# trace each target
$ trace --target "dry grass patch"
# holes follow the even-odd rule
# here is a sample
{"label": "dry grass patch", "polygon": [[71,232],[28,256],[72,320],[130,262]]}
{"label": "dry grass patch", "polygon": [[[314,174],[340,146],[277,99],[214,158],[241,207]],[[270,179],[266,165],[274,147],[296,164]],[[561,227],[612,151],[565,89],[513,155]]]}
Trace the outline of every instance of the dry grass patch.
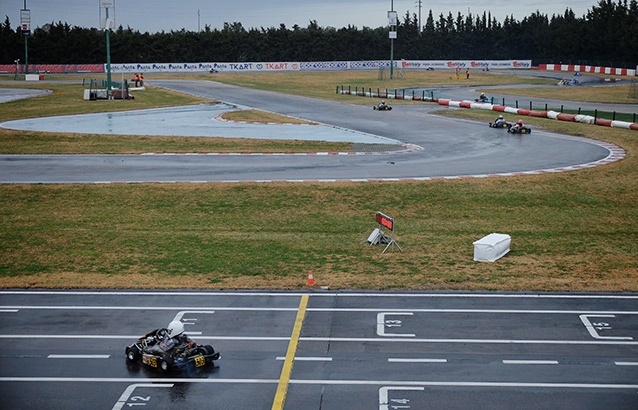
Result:
{"label": "dry grass patch", "polygon": [[222,114],[222,118],[229,121],[240,121],[256,123],[296,124],[315,125],[316,123],[305,120],[279,114],[257,110],[241,110],[239,111],[232,111]]}

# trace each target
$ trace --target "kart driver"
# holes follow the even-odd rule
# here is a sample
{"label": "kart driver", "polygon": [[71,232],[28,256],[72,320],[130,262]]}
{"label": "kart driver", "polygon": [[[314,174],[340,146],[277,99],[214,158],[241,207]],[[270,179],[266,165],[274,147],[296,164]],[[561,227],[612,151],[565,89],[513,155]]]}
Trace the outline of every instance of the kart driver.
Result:
{"label": "kart driver", "polygon": [[489,100],[485,93],[483,91],[480,95],[480,96],[478,100],[480,102],[488,102]]}
{"label": "kart driver", "polygon": [[524,126],[523,120],[521,119],[519,119],[512,127],[512,129],[513,131],[517,131],[523,128]]}
{"label": "kart driver", "polygon": [[177,351],[185,349],[189,349],[196,346],[198,344],[184,333],[184,324],[180,321],[172,321],[168,326],[166,330],[166,336],[157,344],[148,348],[149,352],[153,353],[168,352],[173,350]]}
{"label": "kart driver", "polygon": [[382,110],[387,108],[387,106],[384,100],[382,100],[378,105],[378,109],[381,109]]}
{"label": "kart driver", "polygon": [[499,126],[505,122],[503,115],[502,114],[497,117],[498,118],[494,121],[494,125],[496,126]]}

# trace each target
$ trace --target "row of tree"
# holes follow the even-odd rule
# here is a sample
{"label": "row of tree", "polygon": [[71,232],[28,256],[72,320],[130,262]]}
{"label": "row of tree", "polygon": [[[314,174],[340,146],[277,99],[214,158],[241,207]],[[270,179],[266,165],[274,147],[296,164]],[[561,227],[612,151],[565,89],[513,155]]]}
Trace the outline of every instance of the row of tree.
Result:
{"label": "row of tree", "polygon": [[[398,38],[394,42],[394,58],[425,60],[468,59],[531,59],[536,63],[563,63],[635,67],[638,63],[638,0],[600,0],[583,16],[577,17],[569,7],[562,15],[548,16],[537,11],[519,21],[510,16],[499,22],[488,13],[480,15],[441,15],[435,20],[430,9],[425,25],[421,27],[415,14],[406,13],[397,26]],[[182,30],[149,34],[121,26],[110,34],[111,63],[164,62],[322,61],[388,60],[390,44],[387,27],[374,28],[349,26],[344,28],[320,27],[315,20],[306,27],[286,26],[247,29],[239,22],[225,24],[221,30],[207,26],[200,32]],[[92,64],[105,62],[106,44],[104,32],[95,28],[85,28],[52,22],[34,30],[28,41],[29,64]],[[24,57],[24,38],[19,28],[12,28],[8,16],[0,27],[0,64],[11,64],[18,58]]]}

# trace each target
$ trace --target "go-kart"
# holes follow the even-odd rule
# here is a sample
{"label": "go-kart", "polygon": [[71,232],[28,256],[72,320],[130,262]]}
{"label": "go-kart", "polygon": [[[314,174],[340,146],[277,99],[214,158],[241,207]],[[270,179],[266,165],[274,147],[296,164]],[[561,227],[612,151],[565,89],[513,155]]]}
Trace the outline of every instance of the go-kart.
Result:
{"label": "go-kart", "polygon": [[515,134],[529,134],[533,131],[528,127],[523,126],[521,127],[517,127],[513,126],[509,128],[507,132]]}
{"label": "go-kart", "polygon": [[474,100],[475,102],[488,103],[490,102],[490,99],[487,97],[485,95]]}
{"label": "go-kart", "polygon": [[386,111],[392,110],[392,107],[388,105],[384,105],[380,106],[378,105],[374,105],[373,108],[373,110]]}
{"label": "go-kart", "polygon": [[178,347],[166,351],[162,350],[161,346],[167,335],[166,329],[157,329],[139,338],[136,342],[126,347],[125,351],[127,361],[134,363],[140,362],[148,367],[161,370],[163,372],[169,372],[173,370],[182,370],[189,367],[197,369],[214,364],[214,361],[220,359],[220,353],[215,351],[213,347],[209,345],[199,345],[184,348]]}
{"label": "go-kart", "polygon": [[494,121],[496,122],[491,122],[489,123],[489,127],[496,128],[507,128],[509,129],[512,125],[512,124],[506,121],[499,121],[501,122]]}

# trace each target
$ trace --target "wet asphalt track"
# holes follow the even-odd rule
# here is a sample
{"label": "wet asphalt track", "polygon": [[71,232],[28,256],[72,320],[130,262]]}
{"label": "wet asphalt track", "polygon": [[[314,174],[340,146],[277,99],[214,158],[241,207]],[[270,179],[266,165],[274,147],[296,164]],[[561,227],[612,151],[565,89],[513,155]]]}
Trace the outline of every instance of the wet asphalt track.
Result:
{"label": "wet asphalt track", "polygon": [[[294,359],[284,408],[288,409],[402,409],[635,410],[638,406],[638,295],[469,294],[309,293],[299,338],[293,337],[295,317],[301,309],[302,293],[200,292],[78,292],[0,291],[0,393],[2,409],[165,409],[184,408],[271,409],[282,380],[282,366]],[[520,171],[565,166],[595,161],[607,155],[606,148],[539,132],[523,137],[502,136],[481,124],[453,121],[429,115],[427,106],[416,106],[381,114],[363,107],[257,92],[213,84],[203,90],[200,84],[165,82],[161,84],[211,97],[381,135],[424,147],[422,151],[366,156],[305,156],[249,157],[176,157],[114,156],[80,158],[58,157],[2,157],[0,173],[4,181],[89,182],[120,178],[124,181],[156,175],[167,180],[275,179],[332,177],[336,179],[450,175]],[[178,315],[189,322],[193,338],[220,350],[223,357],[215,368],[196,373],[163,375],[126,363],[123,348],[142,333],[165,324]],[[20,173],[6,163],[18,161]],[[291,357],[290,348],[296,338],[297,348]],[[60,165],[64,160],[73,162],[69,169]],[[90,175],[79,179],[77,173]]]}
{"label": "wet asphalt track", "polygon": [[435,107],[431,104],[400,106],[389,112],[372,111],[371,105],[362,106],[248,89],[213,82],[169,80],[157,80],[154,85],[241,105],[293,116],[400,141],[406,145],[402,151],[367,154],[343,153],[299,155],[282,154],[276,155],[0,155],[0,183],[58,183],[268,181],[399,180],[544,172],[571,170],[620,158],[625,153],[602,143],[535,130],[531,135],[515,136],[488,127],[483,123],[445,118],[428,114]]}
{"label": "wet asphalt track", "polygon": [[[272,409],[280,384],[287,387],[284,409],[325,410],[359,409],[516,410],[635,410],[638,406],[638,295],[465,293],[233,292],[139,291],[135,292],[81,291],[5,291],[0,291],[0,408],[9,410],[160,409],[192,408],[203,409]],[[187,332],[200,343],[213,345],[223,355],[215,368],[194,372],[162,374],[125,362],[124,347],[141,335],[178,317],[187,323]],[[281,376],[286,363],[293,365],[289,378]],[[299,335],[295,335],[295,319],[301,316]]]}

